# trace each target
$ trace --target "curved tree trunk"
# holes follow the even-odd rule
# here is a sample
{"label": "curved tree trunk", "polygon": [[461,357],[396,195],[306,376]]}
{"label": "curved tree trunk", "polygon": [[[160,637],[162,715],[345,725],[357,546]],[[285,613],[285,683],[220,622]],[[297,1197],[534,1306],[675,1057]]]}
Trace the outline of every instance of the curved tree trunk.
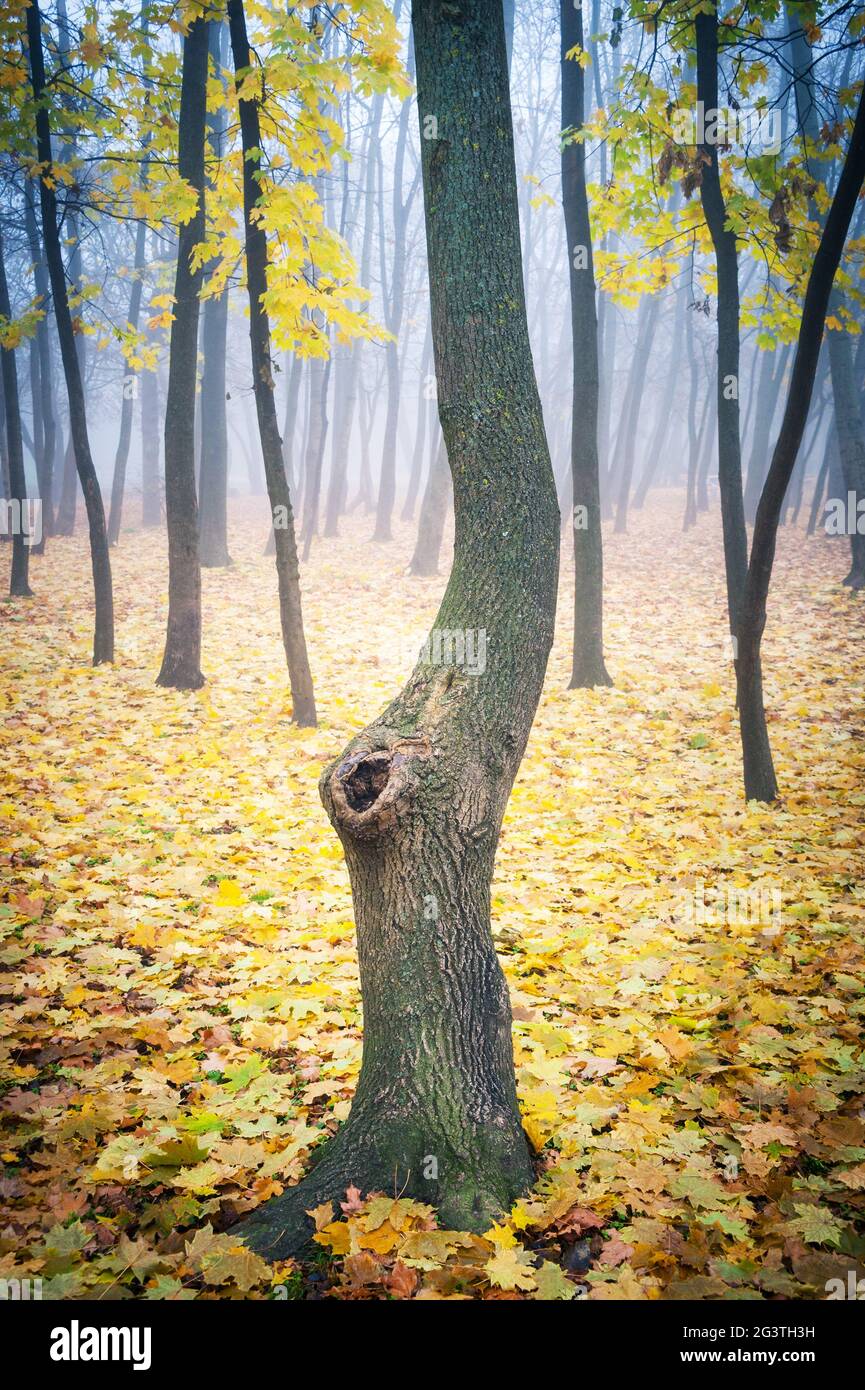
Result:
{"label": "curved tree trunk", "polygon": [[208,21],[200,16],[193,20],[184,39],[178,141],[178,172],[197,194],[197,213],[179,228],[165,417],[165,492],[169,558],[169,607],[166,643],[157,685],[181,689],[199,689],[205,680],[201,672],[201,587],[198,508],[195,478],[195,423],[199,302],[203,271],[191,263],[192,253],[204,236],[204,160],[208,42]]}
{"label": "curved tree trunk", "polygon": [[811,270],[805,296],[790,386],[781,428],[757,513],[738,630],[737,691],[743,753],[745,797],[769,802],[777,798],[778,790],[765,716],[760,657],[761,642],[766,620],[766,605],[774,558],[778,524],[784,498],[791,478],[808,415],[827,310],[831,300],[833,280],[839,264],[852,214],[865,178],[865,92],[861,95],[849,149]]}
{"label": "curved tree trunk", "polygon": [[112,661],[114,653],[114,625],[112,581],[103,502],[98,479],[90,451],[83,384],[70,309],[59,234],[54,183],[50,176],[52,167],[52,145],[48,108],[42,101],[45,85],[44,62],[38,0],[32,0],[26,12],[30,71],[36,107],[37,152],[42,169],[40,192],[43,238],[51,285],[55,317],[68,395],[71,436],[77,472],[84,496],[88,522],[95,605],[93,664]]}
{"label": "curved tree trunk", "polygon": [[585,150],[582,141],[571,138],[584,127],[584,70],[576,59],[566,57],[576,46],[583,47],[582,13],[568,0],[561,0],[562,166],[562,189],[569,269],[573,365],[571,435],[572,521],[575,573],[572,668],[569,689],[612,685],[603,656],[603,557],[597,436],[598,432],[599,376],[595,284],[585,169]]}
{"label": "curved tree trunk", "polygon": [[[259,180],[262,143],[257,99],[243,98],[239,102],[243,154],[243,186],[245,239],[250,317],[250,336],[254,392],[266,481],[273,519],[282,635],[292,695],[293,721],[304,728],[316,725],[316,709],[303,626],[298,564],[293,515],[279,432],[274,393],[269,322],[263,299],[267,288],[267,241],[263,225],[251,217],[260,196]],[[251,62],[242,0],[229,0],[228,17],[236,80],[239,88]]]}
{"label": "curved tree trunk", "polygon": [[482,1231],[532,1183],[532,1168],[516,1098],[508,992],[490,932],[490,883],[501,822],[537,706],[553,634],[558,557],[558,507],[529,346],[522,281],[513,143],[501,0],[483,0],[459,10],[441,0],[415,0],[413,16],[420,118],[437,113],[438,138],[421,141],[439,409],[454,474],[457,542],[453,569],[432,636],[485,629],[489,661],[482,675],[461,663],[420,660],[400,696],[323,772],[321,795],[343,844],[352,881],[364,1008],[364,1060],[351,1114],[305,1182],[256,1211],[236,1229],[258,1252],[281,1259],[308,1237],[307,1207],[340,1196],[346,1185],[411,1195],[435,1203],[444,1226]]}

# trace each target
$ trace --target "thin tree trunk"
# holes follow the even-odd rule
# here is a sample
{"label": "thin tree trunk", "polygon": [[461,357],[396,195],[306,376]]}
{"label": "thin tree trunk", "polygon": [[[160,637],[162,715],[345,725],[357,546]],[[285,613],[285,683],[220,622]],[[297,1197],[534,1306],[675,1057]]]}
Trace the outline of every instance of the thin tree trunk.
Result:
{"label": "thin tree trunk", "polygon": [[178,135],[178,171],[197,196],[196,214],[179,228],[164,431],[165,491],[169,557],[169,605],[166,644],[157,684],[178,689],[199,689],[205,681],[201,669],[201,586],[198,507],[195,480],[195,424],[199,298],[203,276],[201,267],[192,268],[191,256],[205,234],[204,152],[208,58],[208,22],[200,15],[192,21],[183,42],[180,108]]}
{"label": "thin tree trunk", "polygon": [[77,471],[84,496],[88,522],[95,605],[93,665],[112,661],[114,653],[113,595],[109,551],[102,497],[89,445],[84,392],[66,284],[58,226],[56,197],[54,188],[50,123],[48,109],[43,100],[45,81],[39,0],[32,0],[26,12],[31,79],[36,107],[37,154],[42,168],[40,191],[43,238],[51,285],[55,316],[68,395],[70,426]]}
{"label": "thin tree trunk", "polygon": [[[120,432],[115,456],[108,528],[109,545],[116,545],[119,541],[127,464],[132,432],[136,379],[133,369],[124,361]],[[133,283],[130,295],[127,320],[128,326],[133,332],[137,331],[139,319],[143,285],[142,280],[145,257],[146,225],[143,220],[137,223],[134,258]],[[147,180],[142,175],[142,186]]]}
{"label": "thin tree trunk", "polygon": [[[25,535],[25,510],[27,503],[27,492],[24,461],[17,368],[14,347],[3,346],[0,350],[0,367],[2,371],[6,441],[9,476],[9,498],[13,506],[12,519],[18,523],[13,527],[10,597],[29,597],[33,595],[28,582],[30,535]],[[3,237],[0,230],[0,317],[9,322],[12,316],[6,271]]]}
{"label": "thin tree trunk", "polygon": [[37,478],[41,497],[42,517],[42,539],[33,547],[34,553],[43,553],[46,537],[54,534],[54,505],[53,501],[54,467],[57,437],[57,426],[53,382],[53,366],[48,318],[49,280],[36,219],[32,181],[25,179],[25,225],[33,271],[37,300],[43,314],[36,328],[35,340],[38,366],[38,403],[35,395],[33,401],[34,417],[39,416],[39,448],[36,459]]}
{"label": "thin tree trunk", "polygon": [[235,1230],[270,1259],[285,1257],[310,1235],[309,1207],[339,1196],[347,1184],[420,1198],[437,1206],[443,1228],[483,1231],[530,1186],[533,1171],[517,1105],[509,997],[490,931],[490,882],[501,823],[537,706],[553,634],[558,557],[558,507],[531,358],[521,277],[518,209],[501,0],[480,0],[459,10],[438,0],[414,0],[414,26],[419,114],[437,113],[438,137],[421,142],[439,406],[454,478],[457,540],[454,567],[431,638],[483,630],[490,659],[483,676],[458,659],[420,660],[401,695],[325,770],[320,784],[323,801],[343,844],[352,882],[364,1011],[364,1061],[350,1115],[306,1181],[258,1210]]}
{"label": "thin tree trunk", "polygon": [[569,689],[612,685],[603,658],[603,558],[597,438],[599,389],[598,352],[594,270],[585,173],[585,152],[583,142],[570,137],[582,131],[584,118],[584,70],[575,59],[566,57],[576,47],[583,48],[582,13],[568,0],[561,0],[562,190],[569,270],[573,367],[571,436],[572,520],[575,572],[572,667]]}
{"label": "thin tree trunk", "polygon": [[[217,296],[210,296],[204,300],[202,314],[203,364],[201,387],[200,491],[200,557],[203,568],[221,568],[231,565],[227,535],[228,446],[226,408],[226,351],[229,303],[228,289]],[[211,158],[216,166],[223,157],[228,120],[227,112],[221,108],[207,117],[208,137]],[[225,25],[220,18],[209,23],[209,53],[216,75],[221,79]],[[206,277],[213,272],[211,266],[205,273]]]}
{"label": "thin tree trunk", "polygon": [[[264,227],[251,216],[260,198],[261,138],[258,100],[247,96],[239,100],[243,161],[244,220],[253,382],[262,453],[274,527],[281,627],[292,695],[292,720],[303,728],[316,725],[316,709],[303,626],[298,561],[291,501],[286,477],[275,402],[268,315],[263,302],[267,287],[267,242]],[[238,91],[252,63],[242,0],[229,0],[228,15],[233,59]]]}
{"label": "thin tree trunk", "polygon": [[430,577],[437,574],[444,528],[449,505],[450,473],[444,437],[439,430],[439,444],[432,456],[428,478],[421,506],[416,543],[409,567],[409,573],[418,577]]}

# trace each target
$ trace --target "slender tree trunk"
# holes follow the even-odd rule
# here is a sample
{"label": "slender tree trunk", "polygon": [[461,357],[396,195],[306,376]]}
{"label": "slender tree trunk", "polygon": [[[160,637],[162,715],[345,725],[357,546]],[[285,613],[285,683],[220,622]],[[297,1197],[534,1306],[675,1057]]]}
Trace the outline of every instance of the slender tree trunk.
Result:
{"label": "slender tree trunk", "polygon": [[28,178],[25,182],[25,225],[33,271],[36,296],[43,315],[36,328],[35,341],[38,366],[38,403],[35,395],[33,400],[34,420],[38,412],[40,424],[36,464],[42,511],[42,539],[33,548],[34,553],[43,553],[46,537],[54,533],[53,484],[57,434],[56,412],[54,396],[51,340],[47,315],[50,289],[47,269],[37,226],[32,182]]}
{"label": "slender tree trunk", "polygon": [[[736,239],[734,231],[726,227],[727,215],[721,184],[717,145],[713,143],[700,147],[704,160],[700,189],[703,209],[715,251],[718,288],[718,364],[717,385],[719,486],[720,492],[728,610],[731,634],[736,632],[739,606],[747,568],[747,537],[742,489],[739,412],[739,293]],[[707,112],[718,109],[718,13],[715,7],[711,12],[696,14],[697,94]]]}
{"label": "slender tree trunk", "polygon": [[[229,298],[227,288],[219,295],[204,299],[202,314],[203,364],[201,387],[200,491],[200,555],[202,567],[221,568],[231,565],[227,534],[228,445],[226,407],[226,356]],[[211,158],[215,166],[223,157],[228,120],[225,108],[207,116],[208,138]],[[216,75],[221,79],[225,27],[221,18],[209,23],[209,53]],[[213,273],[210,266],[205,276]]]}
{"label": "slender tree trunk", "polygon": [[[263,303],[267,287],[267,245],[265,228],[251,217],[260,197],[261,139],[258,100],[247,96],[239,100],[243,161],[244,220],[253,382],[265,474],[274,527],[281,627],[292,695],[293,721],[303,727],[316,726],[316,709],[303,626],[298,563],[291,499],[286,477],[275,402],[268,314]],[[238,91],[252,63],[242,0],[229,0],[228,15],[233,59]]]}
{"label": "slender tree trunk", "polygon": [[[372,539],[378,541],[391,541],[391,520],[396,494],[396,471],[397,429],[400,409],[401,383],[397,338],[402,324],[404,297],[408,216],[414,196],[413,187],[403,199],[403,175],[410,109],[410,103],[405,103],[401,112],[395,157],[393,204],[392,211],[394,246],[391,277],[386,303],[387,309],[386,318],[387,328],[394,338],[386,344],[387,388],[387,405],[382,454],[382,461],[375,527]],[[379,188],[380,208],[383,208],[383,192]],[[384,248],[383,224],[381,234]]]}
{"label": "slender tree trunk", "polygon": [[[827,329],[827,339],[835,412],[835,421],[840,462],[846,492],[853,495],[857,503],[865,497],[865,437],[858,393],[855,385],[851,339],[846,329]],[[855,526],[850,536],[852,567],[842,583],[856,591],[865,587],[865,538]],[[841,298],[834,289],[830,298],[833,316],[837,317]]]}
{"label": "slender tree trunk", "polygon": [[[17,524],[13,529],[10,597],[29,597],[33,595],[28,582],[30,535],[25,535],[25,520],[27,500],[17,368],[14,348],[3,346],[0,350],[4,402],[5,429],[9,476],[9,497],[17,514]],[[6,271],[3,237],[0,230],[0,317],[9,322],[12,316]]]}
{"label": "slender tree trunk", "polygon": [[52,148],[48,109],[43,100],[45,81],[39,0],[32,0],[26,12],[31,79],[36,107],[37,154],[42,168],[40,191],[43,238],[51,285],[55,316],[68,395],[70,426],[77,471],[84,496],[88,522],[95,605],[93,665],[114,660],[113,591],[103,501],[89,445],[84,392],[64,272],[52,170]]}
{"label": "slender tree trunk", "polygon": [[756,515],[756,510],[768,467],[770,455],[771,429],[787,360],[787,352],[780,348],[773,351],[761,351],[751,452],[744,495],[746,520],[752,525]]}
{"label": "slender tree trunk", "polygon": [[328,425],[327,406],[331,361],[330,356],[326,359],[313,359],[310,364],[309,428],[307,434],[304,465],[306,478],[302,535],[304,560],[309,558],[313,538],[317,535],[323,464]]}
{"label": "slender tree trunk", "polygon": [[668,377],[659,406],[658,415],[647,458],[632,503],[634,509],[641,510],[663,459],[673,417],[673,405],[682,368],[681,348],[686,307],[684,290],[680,290],[677,296]]}
{"label": "slender tree trunk", "polygon": [[444,436],[440,434],[439,444],[432,456],[427,483],[422,502],[415,547],[409,566],[409,573],[418,577],[430,577],[437,574],[442,541],[449,503],[450,473]]}
{"label": "slender tree trunk", "polygon": [[766,723],[761,674],[761,643],[766,621],[766,604],[773,565],[778,524],[784,497],[791,478],[808,415],[827,309],[850,222],[865,176],[865,93],[861,94],[850,145],[812,266],[806,291],[790,386],[781,427],[757,513],[738,629],[737,688],[746,798],[769,802],[777,797],[778,790]]}
{"label": "slender tree trunk", "polygon": [[[116,545],[119,539],[125,486],[126,471],[131,440],[135,397],[134,391],[137,381],[133,370],[124,362],[120,433],[115,457],[108,527],[109,545]],[[128,309],[128,326],[134,333],[138,327],[143,286],[142,279],[145,257],[146,224],[139,220],[136,231],[133,280]]]}
{"label": "slender tree trunk", "polygon": [[307,1208],[340,1195],[345,1186],[407,1194],[435,1204],[444,1227],[482,1231],[532,1183],[532,1167],[516,1100],[509,997],[490,932],[490,883],[501,822],[537,706],[553,634],[558,557],[558,508],[530,352],[521,274],[515,172],[501,0],[479,0],[461,10],[440,0],[414,0],[414,24],[419,114],[437,114],[438,138],[421,141],[439,409],[454,477],[457,543],[453,570],[431,638],[483,630],[490,659],[483,673],[456,658],[420,660],[401,695],[322,774],[323,801],[343,843],[352,883],[364,1008],[364,1055],[350,1116],[304,1183],[261,1208],[236,1229],[258,1252],[281,1259],[309,1235]]}
{"label": "slender tree trunk", "polygon": [[575,571],[572,670],[569,689],[612,685],[603,656],[603,557],[597,440],[599,379],[594,269],[585,172],[585,152],[583,142],[573,138],[584,126],[584,70],[575,59],[566,57],[576,46],[583,47],[582,13],[568,0],[561,0],[562,167],[562,190],[569,270],[573,364],[571,437],[572,523]]}
{"label": "slender tree trunk", "polygon": [[401,515],[402,521],[412,521],[422,474],[426,439],[428,409],[427,404],[426,387],[432,353],[431,325],[428,319],[425,335],[420,367],[420,377],[418,390],[417,425],[410,477],[405,500]]}
{"label": "slender tree trunk", "polygon": [[198,507],[195,480],[195,424],[199,298],[203,277],[202,268],[193,268],[190,257],[205,234],[204,152],[208,58],[208,21],[200,16],[194,19],[184,37],[178,139],[178,171],[197,196],[196,214],[179,228],[165,417],[165,492],[169,553],[169,609],[165,650],[157,685],[194,691],[205,683],[201,668],[201,586]]}
{"label": "slender tree trunk", "polygon": [[144,369],[140,374],[141,394],[142,501],[142,525],[147,528],[158,526],[162,518],[159,469],[160,440],[159,431],[159,384],[157,372]]}
{"label": "slender tree trunk", "polygon": [[653,295],[642,307],[640,327],[637,337],[631,374],[629,403],[620,425],[624,431],[619,478],[619,491],[614,530],[621,535],[627,531],[627,517],[635,455],[636,440],[639,432],[640,411],[653,338],[661,301],[657,295]]}

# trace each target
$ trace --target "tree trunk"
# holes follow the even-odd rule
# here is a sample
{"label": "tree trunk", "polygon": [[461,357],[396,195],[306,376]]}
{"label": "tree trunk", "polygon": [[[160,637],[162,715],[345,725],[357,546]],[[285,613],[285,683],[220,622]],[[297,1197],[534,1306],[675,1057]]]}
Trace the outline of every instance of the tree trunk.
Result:
{"label": "tree trunk", "polygon": [[437,574],[442,540],[449,503],[450,473],[444,436],[440,434],[439,444],[432,455],[427,483],[422,502],[415,547],[409,567],[409,573],[418,577],[430,577]]}
{"label": "tree trunk", "polygon": [[317,533],[323,464],[328,425],[327,406],[331,359],[316,358],[310,361],[309,427],[307,433],[304,466],[306,480],[305,485],[303,527],[303,560],[309,559],[313,539]]}
{"label": "tree trunk", "polygon": [[[0,368],[2,372],[6,440],[9,477],[9,498],[12,507],[13,534],[12,539],[12,558],[9,593],[13,597],[29,597],[33,595],[28,582],[30,534],[25,534],[25,510],[27,502],[27,492],[24,461],[17,368],[14,348],[3,346],[0,350]],[[0,230],[0,316],[7,322],[11,321],[12,315],[6,274],[3,238]]]}
{"label": "tree trunk", "polygon": [[787,352],[780,347],[772,351],[763,350],[760,354],[760,362],[751,453],[744,495],[746,520],[752,525],[756,515],[756,510],[768,467],[772,423],[787,361]]}
{"label": "tree trunk", "polygon": [[[718,288],[718,372],[717,376],[718,460],[728,612],[731,634],[737,631],[739,605],[747,567],[747,536],[742,489],[739,411],[739,302],[738,263],[735,233],[726,227],[727,214],[721,186],[717,144],[712,143],[701,146],[704,162],[700,187],[703,210],[715,252]],[[711,12],[696,14],[697,94],[706,112],[718,109],[718,13],[714,7]]]}
{"label": "tree trunk", "polygon": [[414,25],[419,114],[436,113],[438,137],[421,141],[439,409],[454,477],[457,543],[453,570],[433,631],[453,637],[483,628],[491,660],[483,675],[459,663],[421,660],[390,708],[355,739],[321,777],[322,798],[344,846],[352,883],[364,1008],[364,1060],[351,1114],[305,1182],[255,1212],[236,1231],[268,1258],[283,1258],[309,1235],[308,1207],[341,1195],[347,1184],[413,1196],[436,1204],[443,1227],[482,1231],[529,1187],[533,1174],[516,1098],[509,998],[490,932],[490,881],[502,819],[537,706],[553,634],[558,557],[558,508],[529,345],[522,283],[513,144],[501,0],[479,0],[461,10],[440,0],[414,0]]}
{"label": "tree trunk", "polygon": [[405,500],[401,515],[402,521],[409,521],[413,519],[423,468],[423,461],[426,441],[428,404],[426,387],[432,353],[431,325],[428,319],[425,334],[420,366],[420,375],[418,391],[417,424],[411,471]]}
{"label": "tree trunk", "polygon": [[[132,370],[124,361],[121,419],[118,443],[115,457],[108,527],[109,545],[116,545],[119,541],[126,472],[132,431],[136,378]],[[137,332],[142,294],[142,278],[145,256],[146,225],[143,220],[137,223],[134,259],[134,276],[128,309],[128,327]],[[142,184],[146,182],[143,175]]]}
{"label": "tree trunk", "polygon": [[781,428],[757,512],[738,629],[737,690],[743,754],[745,794],[748,800],[773,801],[778,793],[764,710],[760,653],[780,513],[795,463],[808,415],[827,309],[852,215],[865,178],[865,93],[861,95],[849,149],[811,270],[806,291],[790,386]]}
{"label": "tree trunk", "polygon": [[[201,388],[201,424],[199,485],[200,501],[200,556],[202,567],[221,568],[231,565],[227,535],[228,448],[226,406],[226,356],[228,313],[228,292],[226,288],[221,294],[204,299],[202,315],[203,365]],[[216,165],[223,157],[228,120],[227,113],[223,107],[207,117],[208,138],[212,159]],[[221,18],[209,23],[209,50],[216,76],[222,81],[224,23]]]}
{"label": "tree trunk", "polygon": [[561,0],[562,190],[569,270],[573,367],[571,431],[572,525],[575,571],[572,668],[569,689],[612,685],[603,656],[603,557],[597,436],[598,432],[599,377],[595,285],[583,142],[573,138],[584,126],[584,70],[576,60],[566,56],[576,46],[583,47],[582,13],[568,0]]}
{"label": "tree trunk", "polygon": [[627,517],[634,463],[636,441],[639,431],[640,412],[646,376],[646,370],[651,354],[651,347],[660,306],[660,298],[656,293],[641,305],[640,319],[630,376],[629,386],[620,421],[616,452],[621,461],[619,465],[619,488],[614,530],[621,535],[627,531]]}
{"label": "tree trunk", "polygon": [[71,316],[58,227],[56,198],[52,170],[51,134],[48,109],[43,100],[45,81],[39,0],[32,0],[26,12],[31,79],[36,107],[37,154],[41,165],[40,192],[43,238],[51,285],[55,317],[68,395],[70,426],[77,471],[84,496],[88,523],[95,606],[93,665],[112,661],[114,653],[113,595],[109,552],[102,496],[90,449],[83,384]]}
{"label": "tree trunk", "polygon": [[38,412],[40,424],[36,467],[42,507],[42,540],[33,547],[34,553],[43,553],[46,537],[54,533],[53,482],[57,435],[57,427],[53,383],[53,370],[48,315],[49,288],[48,272],[41,246],[35,212],[32,181],[25,179],[25,225],[37,299],[44,314],[37,325],[35,339],[38,365],[38,399],[33,400],[34,420]]}
{"label": "tree trunk", "polygon": [[196,214],[179,228],[165,417],[165,493],[169,559],[169,608],[165,649],[157,685],[194,691],[205,683],[201,668],[201,587],[198,507],[195,480],[195,425],[199,299],[203,276],[202,267],[192,268],[191,255],[205,234],[204,187],[204,155],[209,33],[207,20],[200,16],[194,19],[184,37],[178,139],[178,171],[197,196]]}
{"label": "tree trunk", "polygon": [[[251,217],[260,196],[261,139],[258,100],[247,97],[239,101],[243,155],[244,218],[253,384],[266,482],[274,526],[281,627],[292,695],[293,721],[304,728],[316,725],[316,709],[303,626],[297,552],[291,500],[286,476],[276,413],[268,315],[264,303],[267,286],[267,245],[265,228]],[[242,0],[228,0],[228,18],[237,88],[252,64]]]}
{"label": "tree trunk", "polygon": [[[387,374],[387,405],[382,453],[382,461],[375,527],[372,539],[378,541],[391,541],[391,521],[396,492],[397,429],[400,409],[401,381],[397,340],[403,316],[408,214],[414,198],[414,184],[404,200],[402,186],[410,107],[406,101],[401,112],[395,157],[392,217],[394,247],[390,282],[386,297],[386,325],[393,338],[385,347]],[[384,246],[383,189],[379,186],[379,198],[382,250]],[[382,289],[384,293],[386,280],[382,275]]]}

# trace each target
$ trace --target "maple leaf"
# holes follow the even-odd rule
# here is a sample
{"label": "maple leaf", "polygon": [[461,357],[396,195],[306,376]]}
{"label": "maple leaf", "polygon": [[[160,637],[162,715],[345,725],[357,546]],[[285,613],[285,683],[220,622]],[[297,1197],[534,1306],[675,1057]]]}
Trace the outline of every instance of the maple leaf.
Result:
{"label": "maple leaf", "polygon": [[537,1280],[530,1256],[520,1248],[499,1249],[484,1267],[486,1275],[491,1285],[506,1290],[516,1290],[531,1291],[537,1289]]}

